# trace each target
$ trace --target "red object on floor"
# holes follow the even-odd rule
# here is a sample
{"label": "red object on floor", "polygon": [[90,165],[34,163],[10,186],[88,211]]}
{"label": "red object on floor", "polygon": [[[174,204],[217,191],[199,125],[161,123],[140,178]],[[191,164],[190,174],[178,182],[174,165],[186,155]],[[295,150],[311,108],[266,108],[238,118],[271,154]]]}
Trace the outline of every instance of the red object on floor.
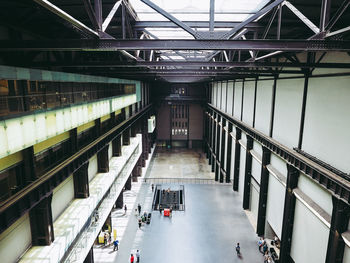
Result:
{"label": "red object on floor", "polygon": [[170,209],[164,209],[164,216],[168,216],[169,218],[170,213]]}

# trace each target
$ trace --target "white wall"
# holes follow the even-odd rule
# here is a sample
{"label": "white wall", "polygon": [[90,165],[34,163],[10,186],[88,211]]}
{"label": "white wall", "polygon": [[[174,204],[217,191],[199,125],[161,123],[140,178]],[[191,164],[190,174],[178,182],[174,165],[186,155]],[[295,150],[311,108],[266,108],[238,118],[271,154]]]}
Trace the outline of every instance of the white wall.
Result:
{"label": "white wall", "polygon": [[279,157],[272,153],[271,155],[270,164],[282,174],[286,177],[287,177],[287,166],[283,159],[279,158]]}
{"label": "white wall", "polygon": [[298,180],[298,188],[304,193],[308,196],[317,204],[330,215],[332,214],[332,209],[333,207],[331,194],[327,191],[322,188],[317,184],[315,183],[305,175],[304,174],[300,174],[300,176]]}
{"label": "white wall", "polygon": [[234,85],[233,81],[229,81],[228,84],[227,101],[227,113],[230,115],[232,115],[233,97],[233,83]]}
{"label": "white wall", "polygon": [[343,263],[347,263],[350,262],[350,246],[349,248],[346,244],[345,246],[344,251]]}
{"label": "white wall", "polygon": [[237,81],[235,82],[234,95],[234,117],[237,117],[235,118],[239,119],[241,118],[241,114],[242,96],[242,88],[243,82],[241,81]]}
{"label": "white wall", "polygon": [[256,152],[262,157],[262,147],[260,143],[255,141],[253,143],[253,150]]}
{"label": "white wall", "polygon": [[259,187],[256,182],[255,182],[253,178],[251,180],[251,184],[250,191],[251,189],[250,198],[250,210],[254,217],[256,223],[257,220],[258,213],[259,197]]}
{"label": "white wall", "polygon": [[284,208],[285,192],[285,188],[271,173],[269,176],[268,193],[267,200],[266,215],[266,219],[278,237],[281,239],[282,224]]}
{"label": "white wall", "polygon": [[92,180],[97,173],[98,169],[97,155],[96,155],[89,159],[88,172],[89,183]]}
{"label": "white wall", "polygon": [[221,90],[222,92],[221,101],[222,99],[221,103],[221,107],[222,111],[226,112],[226,108],[227,92],[226,94],[227,90],[227,83],[228,82],[225,81],[221,82]]}
{"label": "white wall", "polygon": [[30,223],[29,214],[27,213],[20,218],[0,235],[0,259],[1,263],[8,263],[17,262],[17,260],[31,245],[32,240],[31,239],[31,230]]}
{"label": "white wall", "polygon": [[349,87],[350,79],[349,75],[342,77],[335,77],[313,78],[309,80],[308,98],[307,99],[305,119],[304,134],[302,149],[312,155],[326,162],[347,173],[350,173],[350,157],[349,153],[350,143],[349,137],[350,123],[349,115],[350,109],[350,105],[349,101],[350,95],[350,91]]}
{"label": "white wall", "polygon": [[232,145],[231,160],[231,173],[230,177],[232,182],[233,182],[234,166],[235,158],[235,148],[236,146],[235,141],[232,137]]}
{"label": "white wall", "polygon": [[254,97],[255,85],[255,81],[250,81],[252,80],[248,81],[245,81],[244,86],[244,94],[243,113],[243,121],[247,124],[251,126],[253,126],[253,122],[254,102]]}
{"label": "white wall", "polygon": [[110,160],[113,156],[112,146],[112,142],[109,143],[108,152],[108,159]]}
{"label": "white wall", "polygon": [[252,175],[259,184],[260,184],[261,178],[261,165],[253,156],[252,159]]}
{"label": "white wall", "polygon": [[74,184],[73,175],[70,175],[70,176],[54,189],[51,204],[52,213],[53,221],[54,222],[65,209],[74,198]]}
{"label": "white wall", "polygon": [[278,80],[277,83],[276,93],[274,122],[273,131],[273,138],[285,145],[291,148],[296,147],[298,143],[302,100],[304,84],[304,78],[300,79],[288,79]]}
{"label": "white wall", "polygon": [[238,188],[239,195],[242,201],[243,199],[244,184],[245,170],[246,152],[246,151],[240,144],[241,149],[240,158],[240,162],[239,179],[239,190]]}
{"label": "white wall", "polygon": [[295,208],[294,224],[292,238],[291,252],[291,256],[295,263],[316,263],[325,262],[326,255],[328,242],[329,232],[328,227],[321,222],[302,202],[297,199],[296,201]]}
{"label": "white wall", "polygon": [[273,80],[264,80],[266,81],[259,80],[257,85],[256,106],[255,124],[255,128],[261,132],[262,132],[267,135],[269,135],[271,108],[272,96]]}

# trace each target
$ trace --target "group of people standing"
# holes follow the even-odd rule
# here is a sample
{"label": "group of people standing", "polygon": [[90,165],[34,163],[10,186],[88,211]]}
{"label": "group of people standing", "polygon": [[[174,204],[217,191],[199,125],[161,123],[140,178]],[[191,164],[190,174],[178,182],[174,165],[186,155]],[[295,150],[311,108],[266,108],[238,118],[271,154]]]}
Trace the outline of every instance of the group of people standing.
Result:
{"label": "group of people standing", "polygon": [[[140,262],[140,252],[138,249],[135,254],[136,258],[136,261],[137,263]],[[133,254],[131,254],[130,259],[130,263],[134,263],[135,262],[135,258]]]}
{"label": "group of people standing", "polygon": [[261,252],[264,256],[264,263],[272,263],[272,259],[270,255],[269,255],[267,242],[266,242],[264,238],[261,237],[258,242],[258,246],[259,252]]}

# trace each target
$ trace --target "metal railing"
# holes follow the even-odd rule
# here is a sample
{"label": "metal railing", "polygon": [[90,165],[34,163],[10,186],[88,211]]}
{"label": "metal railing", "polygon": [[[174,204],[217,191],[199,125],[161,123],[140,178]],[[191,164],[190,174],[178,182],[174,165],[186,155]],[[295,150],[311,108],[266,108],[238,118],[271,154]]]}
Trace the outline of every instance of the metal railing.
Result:
{"label": "metal railing", "polygon": [[145,183],[156,184],[180,184],[178,183],[187,184],[210,184],[227,185],[232,183],[221,183],[218,181],[213,180],[215,179],[197,178],[145,178],[144,181]]}

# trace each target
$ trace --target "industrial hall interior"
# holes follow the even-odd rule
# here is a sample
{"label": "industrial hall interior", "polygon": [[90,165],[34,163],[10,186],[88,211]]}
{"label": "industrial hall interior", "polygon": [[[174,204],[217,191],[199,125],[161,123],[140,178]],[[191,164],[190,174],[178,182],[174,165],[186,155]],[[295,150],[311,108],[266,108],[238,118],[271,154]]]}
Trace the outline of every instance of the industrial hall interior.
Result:
{"label": "industrial hall interior", "polygon": [[83,263],[188,263],[192,262],[209,263],[350,263],[350,0],[15,0],[0,0],[0,263],[54,263],[58,262]]}

